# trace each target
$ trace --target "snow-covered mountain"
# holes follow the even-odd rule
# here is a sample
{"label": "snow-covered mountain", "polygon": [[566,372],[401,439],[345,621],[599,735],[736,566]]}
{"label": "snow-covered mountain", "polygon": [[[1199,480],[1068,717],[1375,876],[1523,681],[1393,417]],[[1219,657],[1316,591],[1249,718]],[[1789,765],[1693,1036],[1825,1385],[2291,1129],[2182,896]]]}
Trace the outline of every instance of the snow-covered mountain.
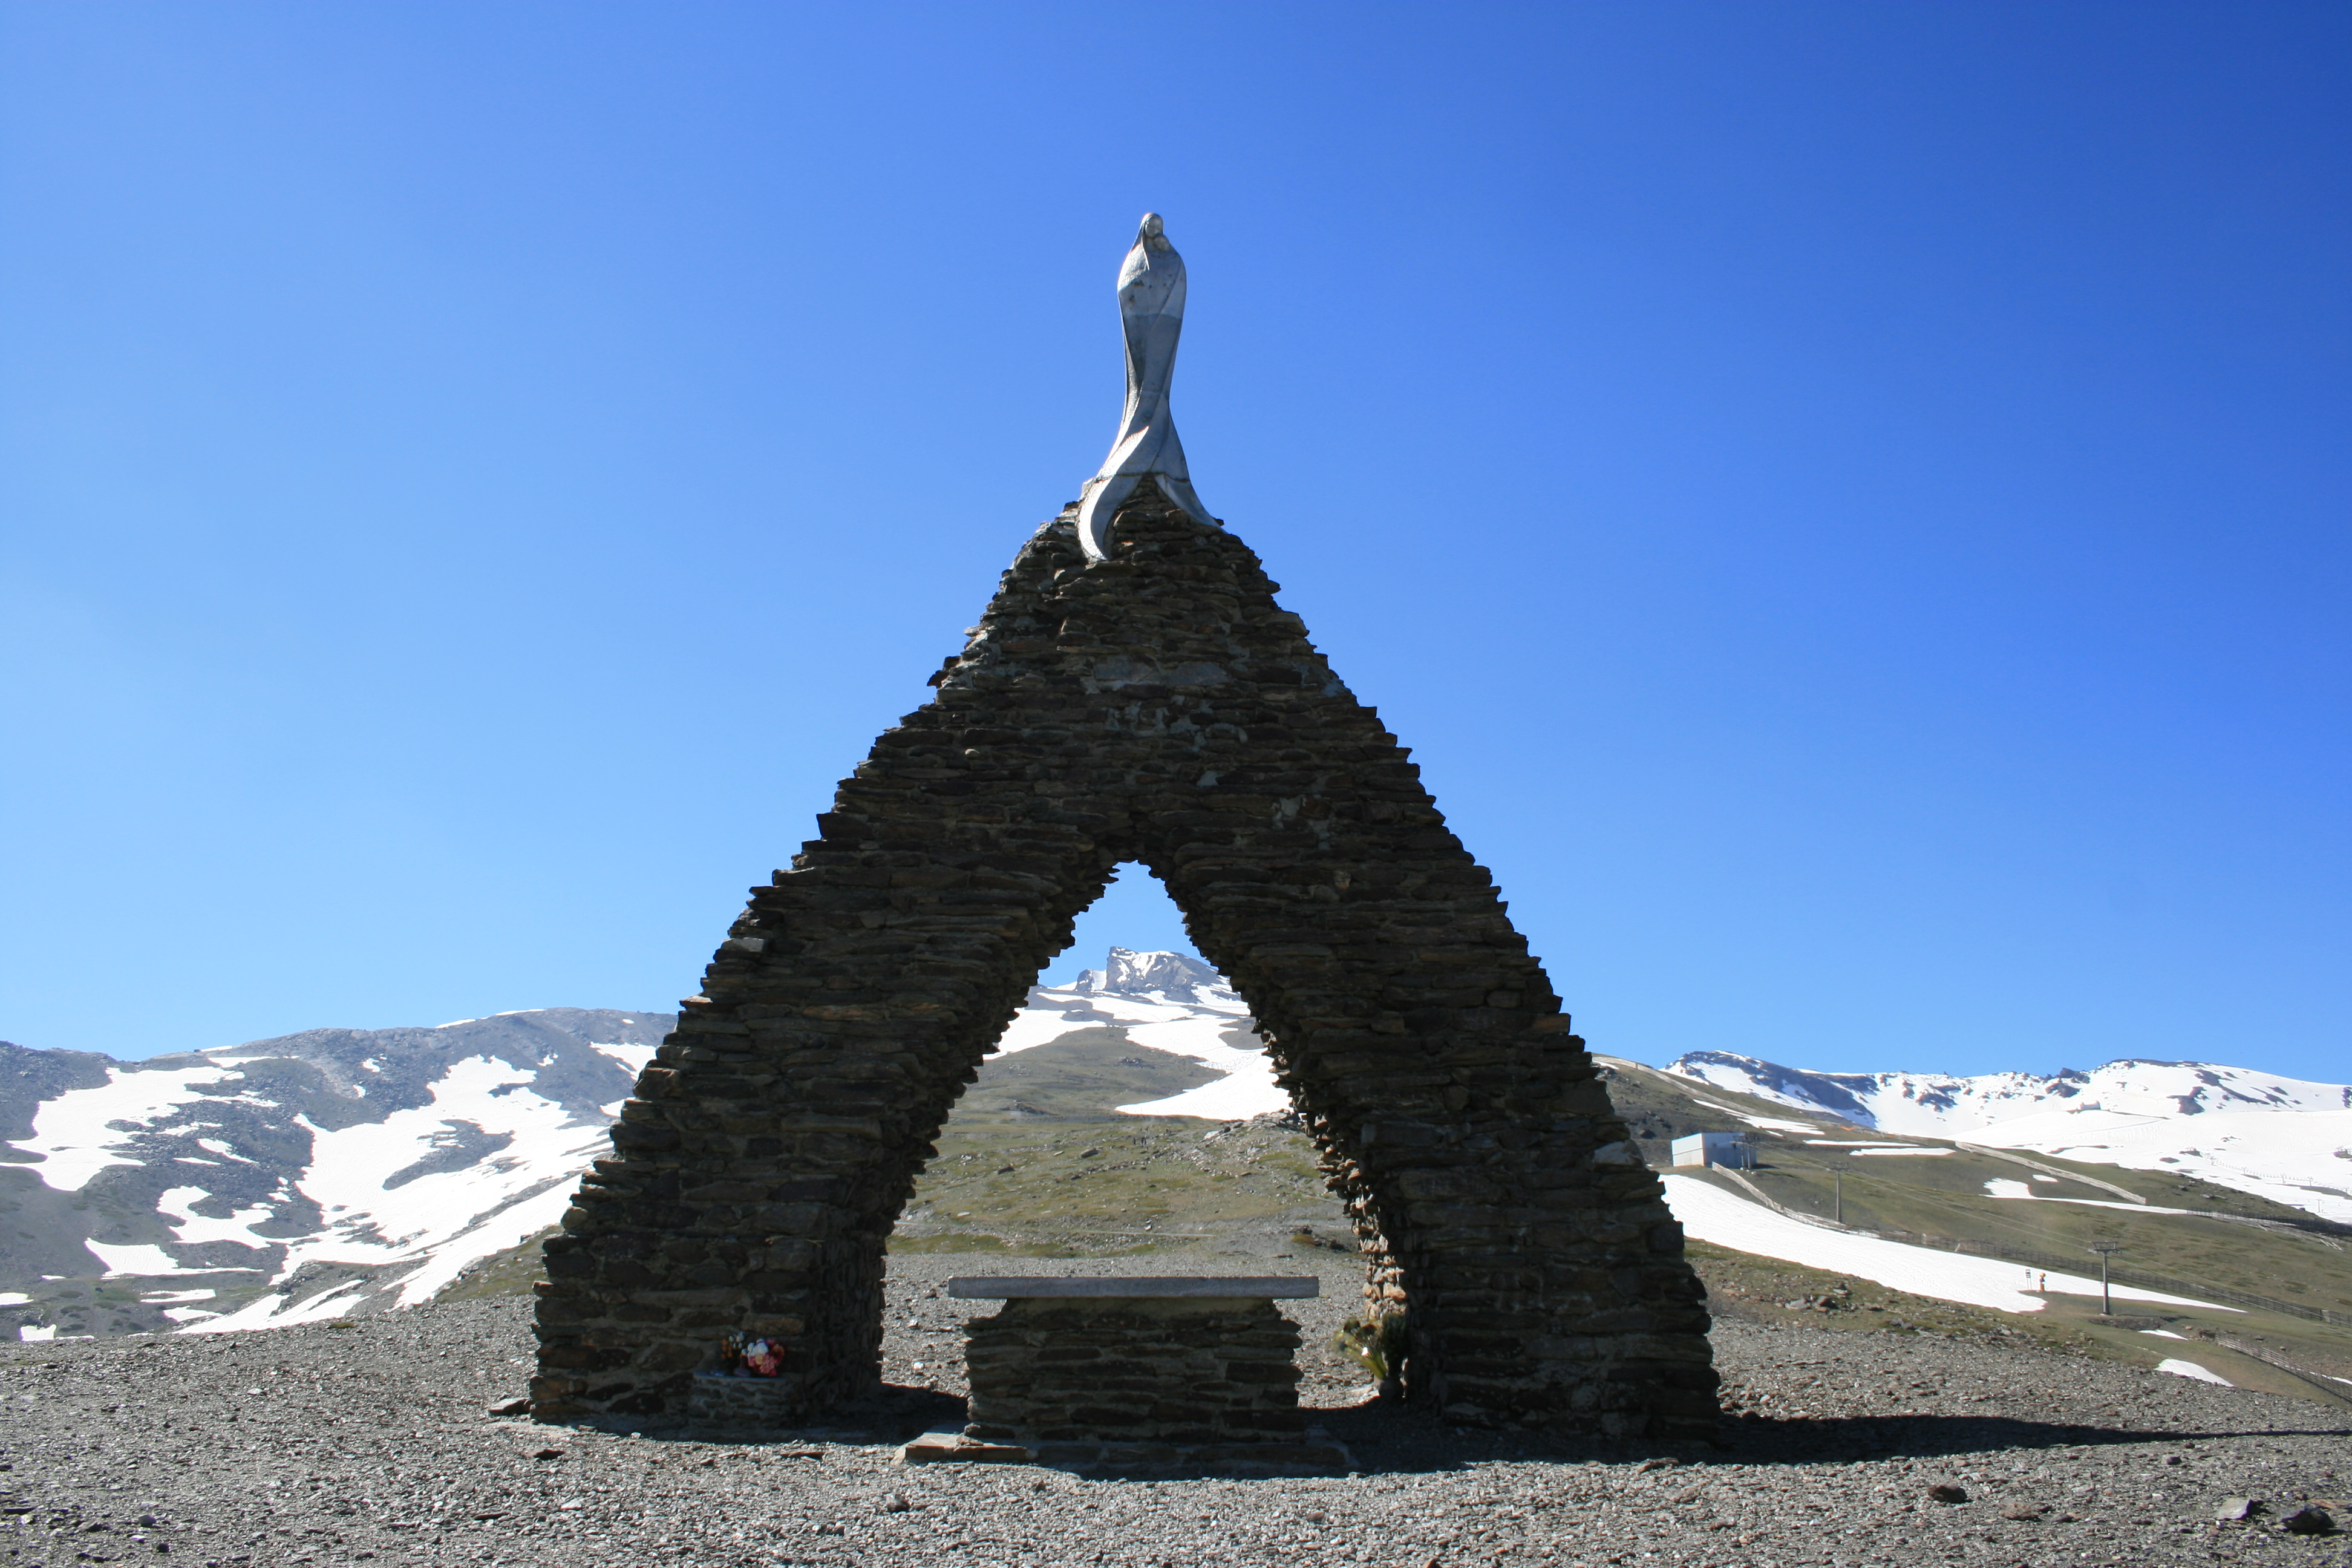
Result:
{"label": "snow-covered mountain", "polygon": [[1077,994],[1115,996],[1174,1005],[1199,1005],[1228,1011],[1244,1005],[1216,971],[1197,960],[1169,952],[1138,952],[1112,946],[1103,969],[1084,971],[1067,991]]}
{"label": "snow-covered mountain", "polygon": [[[638,1071],[676,1022],[672,1013],[546,1009],[419,1028],[313,1031],[211,1051],[133,1061],[0,1044],[0,1336],[244,1329],[364,1313],[426,1300],[472,1264],[552,1226],[588,1163],[607,1152],[606,1131]],[[1000,1047],[1015,1052],[1080,1032],[1117,1028],[1132,1043],[1194,1058],[1223,1076],[1201,1088],[1122,1110],[1235,1121],[1286,1105],[1240,1001],[1211,967],[1180,954],[1117,949],[1069,987],[1035,989]]]}
{"label": "snow-covered mountain", "polygon": [[[513,1247],[554,1223],[640,1068],[675,1022],[669,1014],[549,1009],[404,1030],[320,1030],[213,1051],[125,1063],[93,1055],[0,1047],[0,1337],[256,1328],[377,1311],[427,1300],[473,1263]],[[2130,1061],[2048,1076],[1815,1073],[1727,1053],[1698,1052],[1674,1062],[1665,1077],[1620,1062],[1620,1108],[1662,1140],[1685,1113],[1815,1139],[1835,1135],[1835,1120],[1911,1138],[1947,1139],[2200,1178],[2352,1222],[2352,1089],[2225,1067]],[[1118,1110],[1234,1121],[1286,1108],[1242,1001],[1210,967],[1181,954],[1117,950],[1069,986],[1035,988],[1000,1044],[1010,1054],[1067,1039],[1082,1052],[1144,1047],[1190,1058],[1219,1075],[1207,1083]],[[1724,1220],[1726,1245],[1800,1258],[1760,1244],[1755,1209]],[[1832,1122],[1779,1121],[1753,1100],[1727,1106],[1707,1089],[1748,1094]],[[1710,1189],[1677,1201],[1723,1203],[1738,1197]]]}
{"label": "snow-covered mountain", "polygon": [[306,1321],[427,1300],[468,1263],[510,1247],[554,1222],[642,1066],[675,1022],[671,1014],[550,1009],[412,1029],[321,1029],[217,1050],[132,1061],[0,1045],[0,1334],[239,1328]]}
{"label": "snow-covered mountain", "polygon": [[1989,1147],[2037,1151],[2084,1162],[2189,1174],[2340,1221],[2352,1221],[2352,1087],[2302,1081],[2246,1068],[2199,1063],[2118,1060],[2087,1072],[2067,1069],[2050,1075],[2003,1073],[1965,1078],[1900,1072],[1830,1073],[1796,1069],[1746,1056],[1704,1051],[1685,1054],[1667,1067],[1670,1073],[1892,1133],[1962,1141]]}
{"label": "snow-covered mountain", "polygon": [[1191,1058],[1224,1076],[1208,1083],[1164,1099],[1118,1107],[1130,1114],[1238,1120],[1288,1108],[1288,1096],[1274,1083],[1273,1065],[1251,1030],[1249,1008],[1214,970],[1194,959],[1166,952],[1138,952],[1114,946],[1101,970],[1087,970],[1067,988],[1035,988],[1000,1044],[1000,1050],[1013,1053],[1086,1030],[1116,1026],[1134,1044]]}

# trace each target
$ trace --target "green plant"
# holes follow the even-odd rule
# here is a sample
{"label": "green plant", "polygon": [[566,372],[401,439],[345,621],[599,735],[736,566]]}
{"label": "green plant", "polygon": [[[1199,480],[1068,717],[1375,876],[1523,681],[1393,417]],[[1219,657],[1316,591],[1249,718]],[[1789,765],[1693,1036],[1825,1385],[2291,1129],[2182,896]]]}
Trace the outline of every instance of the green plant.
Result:
{"label": "green plant", "polygon": [[1332,1350],[1356,1362],[1380,1384],[1388,1384],[1398,1377],[1408,1353],[1407,1313],[1400,1310],[1379,1314],[1369,1318],[1352,1316],[1347,1319],[1330,1342]]}

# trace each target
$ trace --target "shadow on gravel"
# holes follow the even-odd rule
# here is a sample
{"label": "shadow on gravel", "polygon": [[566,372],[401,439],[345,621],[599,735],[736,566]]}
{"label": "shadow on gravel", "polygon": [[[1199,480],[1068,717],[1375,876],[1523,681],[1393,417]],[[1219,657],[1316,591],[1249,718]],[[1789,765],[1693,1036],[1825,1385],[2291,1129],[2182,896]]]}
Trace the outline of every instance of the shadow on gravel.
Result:
{"label": "shadow on gravel", "polygon": [[1717,1456],[1733,1462],[1761,1463],[1940,1457],[1969,1453],[2071,1447],[2108,1447],[2251,1437],[2352,1436],[2352,1428],[2143,1429],[2026,1421],[1998,1416],[1773,1417],[1742,1415],[1724,1417]]}
{"label": "shadow on gravel", "polygon": [[1763,1465],[1943,1458],[1993,1451],[2163,1444],[2252,1437],[2352,1436],[2352,1428],[2139,1429],[1971,1416],[1932,1416],[1778,1419],[1750,1415],[1725,1416],[1716,1444],[1616,1441],[1527,1436],[1446,1426],[1431,1416],[1369,1405],[1311,1413],[1331,1437],[1348,1447],[1362,1474],[1428,1472],[1496,1462],[1598,1462],[1625,1465],[1649,1459],[1699,1465],[1713,1463]]}
{"label": "shadow on gravel", "polygon": [[[1367,1475],[1433,1473],[1500,1462],[1634,1462],[1664,1458],[1685,1464],[1727,1463],[1759,1465],[1939,1458],[2005,1450],[2162,1444],[2252,1437],[2352,1436],[2352,1428],[2145,1429],[2028,1421],[1996,1416],[1774,1417],[1743,1414],[1723,1417],[1717,1443],[1653,1443],[1561,1438],[1449,1426],[1432,1414],[1370,1400],[1355,1406],[1308,1409],[1310,1430],[1347,1447],[1354,1473]],[[870,1398],[842,1408],[820,1423],[790,1428],[724,1427],[646,1417],[592,1419],[575,1425],[665,1441],[764,1446],[816,1443],[894,1447],[929,1431],[961,1427],[966,1416],[963,1398],[928,1388],[889,1384]]]}
{"label": "shadow on gravel", "polygon": [[828,1413],[822,1421],[793,1427],[708,1424],[666,1415],[590,1416],[572,1421],[541,1424],[548,1429],[573,1427],[660,1441],[744,1445],[772,1445],[811,1441],[865,1446],[898,1445],[930,1430],[964,1423],[965,1400],[928,1387],[887,1384],[872,1395]]}

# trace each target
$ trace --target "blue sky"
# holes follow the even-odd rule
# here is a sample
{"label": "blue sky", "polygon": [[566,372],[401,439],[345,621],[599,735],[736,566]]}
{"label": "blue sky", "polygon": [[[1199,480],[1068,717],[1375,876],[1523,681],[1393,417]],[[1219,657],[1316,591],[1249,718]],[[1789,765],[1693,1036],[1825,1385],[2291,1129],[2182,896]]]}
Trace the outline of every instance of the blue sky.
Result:
{"label": "blue sky", "polygon": [[[2045,1069],[2128,1056],[2210,1059],[2347,1079],[2347,99],[2352,15],[2337,5],[0,5],[0,1037],[134,1058],[326,1025],[384,1027],[549,1005],[661,1006],[688,993],[749,886],[785,860],[875,733],[917,705],[1019,543],[1101,460],[1120,396],[1112,274],[1140,211],[1164,212],[1193,280],[1176,406],[1202,498],[1258,551],[1339,671],[1405,741],[1597,1048],[1654,1060],[1710,1047],[1825,1068]],[[1180,939],[1171,909],[1131,873],[1049,973]]]}

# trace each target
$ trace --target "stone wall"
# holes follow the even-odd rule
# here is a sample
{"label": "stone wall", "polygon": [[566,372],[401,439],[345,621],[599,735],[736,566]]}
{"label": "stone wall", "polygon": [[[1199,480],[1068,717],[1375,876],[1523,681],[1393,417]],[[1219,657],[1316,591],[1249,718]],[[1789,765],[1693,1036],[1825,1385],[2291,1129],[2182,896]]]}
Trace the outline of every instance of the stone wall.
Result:
{"label": "stone wall", "polygon": [[598,1162],[548,1249],[534,1409],[544,1418],[671,1411],[729,1329],[790,1342],[789,1377],[811,1413],[877,1385],[884,1243],[955,1100],[1118,863],[1142,861],[1183,910],[1192,942],[1244,996],[1356,1221],[1376,1296],[1412,1308],[1408,1392],[1455,1421],[1672,1436],[1712,1436],[1716,1417],[1703,1290],[1682,1257],[1682,1237],[1488,876],[1450,832],[1404,750],[1317,655],[1251,552],[1229,531],[1192,522],[1146,484],[1120,515],[1112,558],[1087,564],[1066,510],[1024,545],[965,647],[934,675],[935,700],[885,733],[818,821],[819,835],[744,910],[613,1131],[614,1158]]}

